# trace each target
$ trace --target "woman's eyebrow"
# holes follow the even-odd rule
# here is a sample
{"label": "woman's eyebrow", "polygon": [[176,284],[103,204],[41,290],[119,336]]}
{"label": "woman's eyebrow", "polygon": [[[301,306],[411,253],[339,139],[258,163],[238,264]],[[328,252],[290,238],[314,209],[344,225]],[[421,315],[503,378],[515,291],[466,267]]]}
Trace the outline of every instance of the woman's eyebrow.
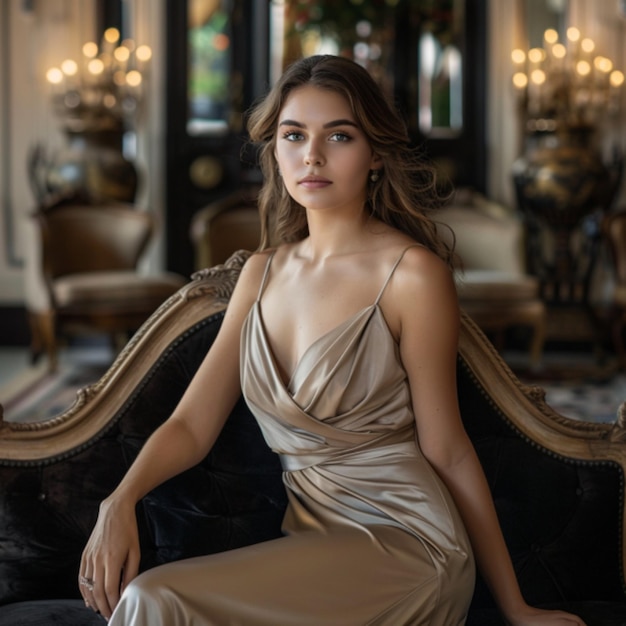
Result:
{"label": "woman's eyebrow", "polygon": [[[347,119],[339,119],[328,122],[323,125],[323,128],[333,128],[339,126],[351,126],[357,128],[357,124],[351,120]],[[294,126],[300,128],[306,128],[306,125],[300,122],[293,120],[286,119],[280,122],[278,126]]]}

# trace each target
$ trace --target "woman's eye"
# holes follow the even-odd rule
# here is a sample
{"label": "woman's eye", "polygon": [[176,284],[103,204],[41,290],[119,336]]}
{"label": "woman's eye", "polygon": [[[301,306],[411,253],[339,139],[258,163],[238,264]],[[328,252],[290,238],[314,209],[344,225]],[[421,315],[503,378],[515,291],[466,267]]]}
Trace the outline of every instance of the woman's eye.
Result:
{"label": "woman's eye", "polygon": [[302,139],[302,133],[301,133],[297,131],[287,131],[283,134],[283,138],[289,141],[298,141]]}
{"label": "woman's eye", "polygon": [[339,142],[346,142],[351,140],[350,136],[342,132],[337,132],[332,135],[331,139],[334,141]]}

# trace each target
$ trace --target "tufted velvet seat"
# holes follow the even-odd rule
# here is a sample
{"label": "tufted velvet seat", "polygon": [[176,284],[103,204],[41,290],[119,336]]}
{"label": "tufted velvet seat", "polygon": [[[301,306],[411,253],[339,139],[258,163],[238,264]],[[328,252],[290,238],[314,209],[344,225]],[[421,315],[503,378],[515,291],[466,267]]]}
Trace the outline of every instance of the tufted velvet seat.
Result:
{"label": "tufted velvet seat", "polygon": [[[100,382],[80,393],[74,406],[60,417],[37,426],[0,424],[0,626],[25,626],[57,624],[86,626],[105,623],[80,603],[76,582],[79,557],[96,517],[98,503],[116,484],[146,439],[173,409],[218,331],[230,290],[245,256],[236,254],[227,265],[198,275],[146,323]],[[506,539],[525,595],[532,603],[570,608],[583,616],[589,626],[626,625],[626,596],[624,590],[624,432],[621,425],[578,424],[556,414],[543,403],[540,390],[521,386],[472,322],[464,318],[458,364],[459,396],[464,420],[487,474]],[[212,452],[196,467],[156,489],[138,505],[143,569],[178,558],[225,550],[278,536],[285,502],[278,460],[264,443],[260,431],[244,403],[238,403]],[[489,594],[479,578],[468,622],[470,626],[503,625]]]}

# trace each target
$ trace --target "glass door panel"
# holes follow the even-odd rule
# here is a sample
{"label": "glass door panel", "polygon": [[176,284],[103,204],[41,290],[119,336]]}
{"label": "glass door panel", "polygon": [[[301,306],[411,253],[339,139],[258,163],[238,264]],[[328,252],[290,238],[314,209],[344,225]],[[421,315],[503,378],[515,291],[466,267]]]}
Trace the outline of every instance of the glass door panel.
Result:
{"label": "glass door panel", "polygon": [[187,130],[190,135],[214,134],[227,134],[231,110],[231,91],[229,87],[232,69],[232,2],[221,0],[188,0],[188,94],[188,112]]}
{"label": "glass door panel", "polygon": [[464,105],[463,82],[464,32],[464,2],[457,0],[447,0],[436,3],[415,3],[410,9],[411,21],[419,25],[419,40],[416,52],[418,71],[418,95],[417,110],[419,130],[425,136],[456,136],[463,130],[463,111]]}

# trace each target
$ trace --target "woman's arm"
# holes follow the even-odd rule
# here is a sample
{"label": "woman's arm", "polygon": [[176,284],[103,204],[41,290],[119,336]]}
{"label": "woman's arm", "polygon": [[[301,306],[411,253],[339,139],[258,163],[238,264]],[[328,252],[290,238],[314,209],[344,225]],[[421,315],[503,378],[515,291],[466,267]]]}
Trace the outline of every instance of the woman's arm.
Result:
{"label": "woman's arm", "polygon": [[457,398],[456,373],[459,327],[459,311],[454,282],[450,271],[437,257],[421,248],[408,250],[397,272],[397,279],[390,284],[391,313],[398,322],[401,355],[410,383],[420,448],[448,488],[464,521],[481,572],[505,618],[514,626],[546,624],[584,625],[579,618],[560,612],[539,611],[527,605],[522,596],[501,530],[489,488],[478,458],[462,423]]}
{"label": "woman's arm", "polygon": [[[149,438],[119,485],[101,505],[97,522],[83,554],[80,569],[81,591],[87,604],[108,618],[117,604],[122,589],[136,576],[139,565],[139,550],[135,512],[135,504],[151,490],[165,481],[200,462],[209,452],[240,395],[239,353],[242,324],[256,296],[265,264],[265,255],[255,255],[248,260],[241,273],[217,337],[173,413]],[[84,579],[94,580],[93,589],[86,583]]]}

